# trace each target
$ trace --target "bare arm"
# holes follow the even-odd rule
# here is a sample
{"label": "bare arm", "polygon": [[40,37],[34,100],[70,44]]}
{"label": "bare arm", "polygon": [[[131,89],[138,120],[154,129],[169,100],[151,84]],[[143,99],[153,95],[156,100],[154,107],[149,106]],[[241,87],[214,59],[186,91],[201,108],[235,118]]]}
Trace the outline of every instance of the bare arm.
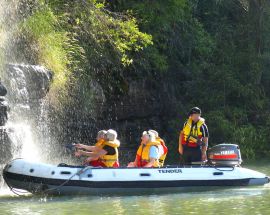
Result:
{"label": "bare arm", "polygon": [[154,164],[156,160],[155,158],[150,158],[150,162],[149,162],[143,167],[150,168],[148,167],[153,167]]}
{"label": "bare arm", "polygon": [[207,151],[208,143],[208,137],[204,137],[203,140],[203,142],[206,144],[202,147],[202,151],[205,152]]}
{"label": "bare arm", "polygon": [[138,166],[138,162],[136,157],[134,163],[135,167],[137,167]]}
{"label": "bare arm", "polygon": [[80,149],[84,149],[88,151],[97,151],[98,149],[98,147],[94,146],[90,146],[82,144],[76,144],[75,147]]}
{"label": "bare arm", "polygon": [[95,151],[91,151],[77,150],[76,155],[79,156],[83,155],[84,156],[95,158],[97,158],[103,155],[107,154],[107,151],[104,150],[97,147],[96,146],[96,150]]}
{"label": "bare arm", "polygon": [[202,161],[203,161],[207,160],[206,151],[207,151],[208,143],[208,137],[204,137],[203,140],[203,142],[206,144],[202,146]]}
{"label": "bare arm", "polygon": [[86,164],[92,161],[97,160],[103,155],[107,154],[107,151],[106,151],[102,149],[101,149],[97,152],[87,152],[83,151],[83,153],[86,157],[87,155],[87,157],[84,163]]}
{"label": "bare arm", "polygon": [[127,167],[137,167],[137,162],[138,164],[137,159],[136,157],[134,162],[130,162]]}
{"label": "bare arm", "polygon": [[93,152],[81,150],[77,150],[76,153],[77,156],[81,156],[81,155],[89,157],[93,157],[97,156],[97,154]]}
{"label": "bare arm", "polygon": [[179,137],[179,145],[178,150],[181,155],[183,155],[183,149],[182,140],[182,136],[183,134],[181,130]]}
{"label": "bare arm", "polygon": [[101,156],[106,155],[108,152],[107,151],[103,149],[98,149],[100,150],[97,150],[96,154],[100,157]]}

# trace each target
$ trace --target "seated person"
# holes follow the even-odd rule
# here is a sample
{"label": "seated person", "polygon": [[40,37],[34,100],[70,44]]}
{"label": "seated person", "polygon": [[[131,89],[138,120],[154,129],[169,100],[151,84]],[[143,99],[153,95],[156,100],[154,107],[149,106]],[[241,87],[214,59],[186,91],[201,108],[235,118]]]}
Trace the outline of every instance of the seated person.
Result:
{"label": "seated person", "polygon": [[97,133],[97,138],[96,136],[97,144],[96,142],[95,146],[91,146],[82,144],[76,144],[75,147],[80,149],[84,149],[88,151],[92,151],[99,150],[97,147],[101,146],[105,141],[105,135],[107,132],[106,130],[102,130]]}
{"label": "seated person", "polygon": [[159,151],[160,142],[156,141],[155,134],[151,132],[148,131],[144,131],[141,138],[141,144],[138,149],[137,152],[137,154],[134,162],[130,162],[128,165],[128,167],[159,167],[159,160],[160,156]]}
{"label": "seated person", "polygon": [[168,149],[166,145],[165,146],[165,141],[161,138],[159,136],[158,132],[154,130],[150,130],[148,131],[154,133],[156,140],[156,141],[160,142],[159,151],[160,155],[159,162],[159,166],[162,167],[164,166],[164,162],[166,158],[168,151]]}
{"label": "seated person", "polygon": [[[83,155],[89,157],[85,160],[85,164],[90,165],[96,167],[119,167],[118,154],[118,147],[120,146],[120,142],[121,141],[117,140],[117,134],[115,130],[110,129],[107,131],[103,131],[105,130],[100,131],[97,136],[97,142],[95,146],[89,146],[81,144],[76,144],[75,146],[79,149],[75,152],[75,156],[79,157],[79,156]],[[83,149],[85,150],[80,150]]]}

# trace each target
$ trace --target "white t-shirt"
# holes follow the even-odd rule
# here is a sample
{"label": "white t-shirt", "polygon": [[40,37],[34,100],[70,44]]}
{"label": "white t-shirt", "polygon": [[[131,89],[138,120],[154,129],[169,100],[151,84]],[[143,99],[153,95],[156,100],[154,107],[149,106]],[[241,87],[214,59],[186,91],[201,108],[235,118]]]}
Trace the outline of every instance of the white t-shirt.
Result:
{"label": "white t-shirt", "polygon": [[163,148],[160,144],[159,146],[151,146],[150,149],[149,156],[150,158],[159,159],[164,152]]}

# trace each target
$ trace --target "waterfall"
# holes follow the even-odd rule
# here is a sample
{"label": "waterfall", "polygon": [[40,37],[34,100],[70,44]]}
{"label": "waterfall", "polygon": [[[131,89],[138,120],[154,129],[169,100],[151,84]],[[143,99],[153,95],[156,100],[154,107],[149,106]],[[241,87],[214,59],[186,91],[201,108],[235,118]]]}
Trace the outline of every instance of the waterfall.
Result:
{"label": "waterfall", "polygon": [[41,114],[46,112],[45,106],[43,105],[45,96],[48,91],[51,78],[51,73],[43,67],[34,65],[12,64],[8,64],[6,67],[6,73],[4,79],[7,88],[9,92],[6,98],[9,102],[10,107],[9,119],[6,126],[12,130],[8,133],[12,143],[12,157],[21,157],[35,161],[40,160],[41,158],[41,152],[39,152],[39,147],[35,135],[38,131],[38,125]]}
{"label": "waterfall", "polygon": [[52,77],[50,72],[42,66],[34,65],[28,65],[18,45],[23,35],[20,35],[19,26],[21,21],[27,17],[31,9],[35,3],[31,4],[27,1],[23,0],[1,0],[0,5],[0,75],[1,81],[8,90],[8,94],[4,99],[9,103],[10,109],[8,116],[8,121],[6,125],[0,127],[1,136],[0,140],[0,165],[5,163],[9,160],[16,157],[23,157],[32,160],[37,160],[41,159],[41,153],[39,153],[39,142],[37,136],[39,125],[40,116],[46,112],[44,104],[45,97],[48,91],[50,82]]}
{"label": "waterfall", "polygon": [[[38,1],[18,0],[0,0],[0,79],[2,84],[7,88],[8,94],[2,99],[0,95],[0,105],[2,100],[8,103],[10,108],[7,122],[2,126],[0,124],[0,173],[5,164],[13,158],[24,158],[33,161],[48,161],[59,162],[59,153],[62,149],[58,150],[54,143],[59,141],[53,139],[51,136],[58,136],[62,135],[62,130],[55,132],[51,132],[48,122],[50,118],[48,101],[47,96],[52,78],[52,73],[41,65],[33,65],[32,57],[34,58],[29,51],[24,51],[26,44],[21,44],[25,38],[19,30],[20,23],[30,14],[32,9]],[[0,176],[0,191],[4,182]],[[52,123],[56,120],[53,115]],[[64,162],[62,155],[60,160]]]}
{"label": "waterfall", "polygon": [[[14,158],[22,158],[33,161],[38,161],[42,160],[44,153],[41,151],[40,142],[37,135],[40,129],[40,125],[41,117],[46,115],[47,111],[46,100],[46,94],[48,91],[51,78],[51,72],[41,66],[18,64],[7,64],[5,67],[5,71],[3,77],[3,84],[7,87],[8,93],[5,99],[8,101],[10,108],[7,124],[0,129],[1,133],[0,152],[2,166],[10,160]],[[43,123],[41,126],[46,126],[46,122],[42,117]],[[2,182],[0,181],[0,187]]]}
{"label": "waterfall", "polygon": [[18,27],[18,19],[19,21],[18,12],[20,4],[23,4],[18,0],[1,0],[0,5],[0,66],[2,67],[5,61],[13,62],[17,61],[15,59],[16,51],[14,46],[16,42],[17,37],[15,37]]}

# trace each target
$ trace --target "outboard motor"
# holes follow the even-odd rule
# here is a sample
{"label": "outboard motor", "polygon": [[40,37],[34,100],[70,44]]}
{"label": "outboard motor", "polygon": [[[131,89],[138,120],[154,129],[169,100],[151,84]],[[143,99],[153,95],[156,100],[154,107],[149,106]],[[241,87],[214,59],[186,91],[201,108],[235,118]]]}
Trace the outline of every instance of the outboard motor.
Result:
{"label": "outboard motor", "polygon": [[208,161],[211,165],[220,166],[239,166],[242,162],[240,150],[238,145],[234,144],[230,144],[224,143],[223,144],[219,144],[209,149],[207,154],[208,156]]}

